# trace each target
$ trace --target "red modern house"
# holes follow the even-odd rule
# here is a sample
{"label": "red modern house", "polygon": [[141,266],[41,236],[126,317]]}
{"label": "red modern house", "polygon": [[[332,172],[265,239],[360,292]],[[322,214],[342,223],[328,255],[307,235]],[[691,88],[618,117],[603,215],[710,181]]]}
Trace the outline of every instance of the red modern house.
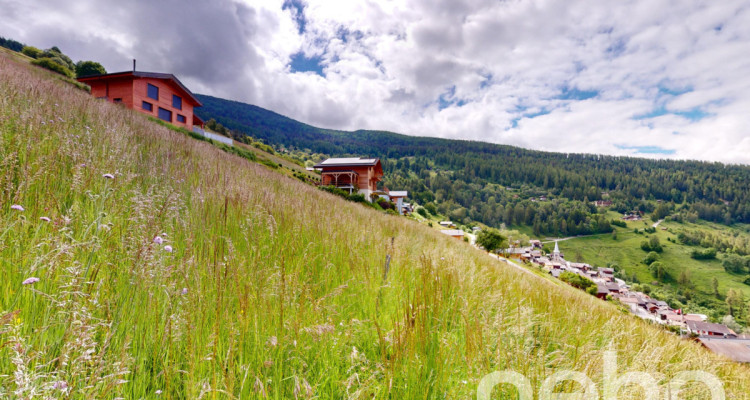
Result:
{"label": "red modern house", "polygon": [[102,99],[118,104],[122,104],[127,107],[161,119],[172,124],[192,130],[193,125],[203,126],[203,121],[193,113],[193,109],[202,105],[198,99],[172,74],[133,71],[106,74],[82,77],[77,80],[91,86],[91,94],[97,98]]}

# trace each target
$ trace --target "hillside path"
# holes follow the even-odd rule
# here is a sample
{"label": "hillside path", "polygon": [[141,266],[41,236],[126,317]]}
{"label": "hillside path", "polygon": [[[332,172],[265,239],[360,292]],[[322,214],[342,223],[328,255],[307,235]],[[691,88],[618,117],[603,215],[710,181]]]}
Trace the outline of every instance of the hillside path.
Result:
{"label": "hillside path", "polygon": [[664,219],[660,219],[651,226],[654,228],[658,227],[658,225],[664,221]]}

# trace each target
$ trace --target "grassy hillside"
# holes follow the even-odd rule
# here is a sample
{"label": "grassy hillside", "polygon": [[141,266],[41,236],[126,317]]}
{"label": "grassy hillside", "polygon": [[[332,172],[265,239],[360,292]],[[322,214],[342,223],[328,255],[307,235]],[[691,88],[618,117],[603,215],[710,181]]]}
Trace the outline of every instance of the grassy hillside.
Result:
{"label": "grassy hillside", "polygon": [[[535,388],[554,371],[570,369],[587,373],[598,385],[601,381],[602,353],[610,344],[618,351],[620,372],[639,370],[657,373],[668,379],[679,371],[699,369],[718,374],[731,398],[746,398],[750,390],[750,369],[727,361],[584,294],[509,267],[464,244],[417,223],[349,203],[290,178],[148,121],[144,116],[98,100],[42,71],[0,54],[0,394],[0,398],[244,398],[469,398],[483,375],[496,370],[512,369],[527,376]],[[23,285],[32,276],[40,281]]]}
{"label": "grassy hillside", "polygon": [[[684,222],[680,223],[667,221],[660,224],[655,233],[634,233],[634,229],[643,229],[654,224],[650,220],[627,222],[628,228],[617,228],[616,241],[609,235],[583,237],[567,240],[560,243],[561,249],[572,259],[578,257],[594,265],[604,266],[612,262],[622,267],[628,278],[634,274],[639,282],[649,284],[669,295],[671,299],[678,299],[693,311],[711,314],[719,321],[726,313],[725,307],[707,306],[707,299],[723,304],[723,297],[730,289],[744,293],[745,298],[750,297],[750,287],[743,282],[749,275],[727,273],[722,265],[723,253],[717,259],[705,260],[696,260],[691,257],[691,252],[701,247],[685,245],[679,242],[677,235],[683,231],[696,231],[725,232],[731,236],[749,236],[745,230],[701,221],[694,223]],[[649,271],[648,266],[643,263],[647,253],[640,248],[640,243],[653,236],[658,237],[664,249],[659,255],[659,261],[664,264],[668,276],[660,282]],[[677,281],[684,270],[690,279],[689,291],[698,295],[691,299],[679,294],[685,291]],[[712,284],[714,277],[718,281],[719,299],[714,296]],[[620,217],[613,213],[614,218]]]}

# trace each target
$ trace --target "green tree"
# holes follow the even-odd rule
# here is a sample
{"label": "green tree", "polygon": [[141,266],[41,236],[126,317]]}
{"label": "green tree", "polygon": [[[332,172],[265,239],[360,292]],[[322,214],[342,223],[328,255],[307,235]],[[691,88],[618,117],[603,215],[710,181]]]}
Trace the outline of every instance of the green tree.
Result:
{"label": "green tree", "polygon": [[667,275],[667,273],[662,262],[657,261],[653,261],[649,266],[649,271],[657,280],[662,281]]}
{"label": "green tree", "polygon": [[99,63],[94,61],[79,61],[75,66],[76,77],[80,78],[81,77],[96,75],[105,74],[107,73],[105,68]]}
{"label": "green tree", "polygon": [[678,278],[678,282],[681,286],[686,287],[690,287],[693,285],[692,284],[689,271],[686,270],[682,270]]}
{"label": "green tree", "polygon": [[652,251],[648,253],[646,257],[643,261],[643,263],[650,266],[653,263],[659,259],[659,257],[658,253]]}
{"label": "green tree", "polygon": [[745,258],[735,254],[730,254],[722,261],[722,265],[727,272],[738,274],[747,273],[747,261]]}
{"label": "green tree", "polygon": [[506,239],[500,232],[494,229],[488,229],[490,228],[480,231],[475,242],[489,252],[493,252],[496,250],[503,248],[507,246]]}
{"label": "green tree", "polygon": [[437,215],[438,213],[437,208],[434,203],[430,202],[429,202],[425,204],[424,207],[431,215]]}

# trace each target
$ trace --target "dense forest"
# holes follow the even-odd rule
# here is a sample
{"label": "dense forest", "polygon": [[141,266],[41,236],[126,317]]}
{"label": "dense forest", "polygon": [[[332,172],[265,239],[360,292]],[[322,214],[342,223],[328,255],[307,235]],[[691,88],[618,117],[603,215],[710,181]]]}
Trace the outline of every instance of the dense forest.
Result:
{"label": "dense forest", "polygon": [[599,214],[591,202],[605,198],[613,202],[614,208],[621,212],[631,211],[652,212],[659,217],[674,214],[678,217],[728,223],[739,222],[750,223],[750,167],[697,161],[656,160],[628,157],[544,152],[482,142],[408,136],[385,131],[336,131],[313,127],[256,106],[198,94],[204,106],[196,111],[201,118],[215,120],[232,130],[258,138],[287,150],[335,156],[353,155],[379,157],[384,160],[385,186],[408,190],[411,198],[420,204],[435,202],[442,213],[460,222],[478,221],[492,226],[521,224],[534,227],[535,234],[581,234],[610,231],[610,223]]}

